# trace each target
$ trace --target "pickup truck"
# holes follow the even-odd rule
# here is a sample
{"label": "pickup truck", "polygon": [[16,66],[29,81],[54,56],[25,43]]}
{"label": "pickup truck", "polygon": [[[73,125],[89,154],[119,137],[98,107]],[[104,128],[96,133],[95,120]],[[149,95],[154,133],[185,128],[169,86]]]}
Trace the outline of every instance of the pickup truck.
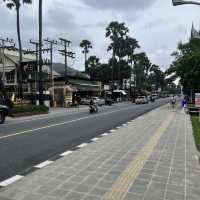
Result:
{"label": "pickup truck", "polygon": [[0,124],[3,124],[5,120],[6,115],[7,117],[8,111],[9,110],[7,106],[3,105],[0,104]]}

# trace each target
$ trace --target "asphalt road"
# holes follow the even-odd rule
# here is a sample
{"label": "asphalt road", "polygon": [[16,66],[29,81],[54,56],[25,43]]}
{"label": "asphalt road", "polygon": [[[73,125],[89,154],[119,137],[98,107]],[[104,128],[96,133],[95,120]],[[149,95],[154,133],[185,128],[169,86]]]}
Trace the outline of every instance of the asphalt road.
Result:
{"label": "asphalt road", "polygon": [[89,114],[87,110],[80,110],[80,112],[68,113],[61,113],[56,115],[52,115],[26,120],[21,120],[3,125],[0,125],[0,182],[17,174],[23,174],[28,172],[34,166],[49,159],[55,159],[57,155],[73,148],[82,143],[86,142],[95,137],[112,129],[149,111],[167,103],[170,100],[164,99],[145,105],[135,105],[131,103],[116,104],[110,107],[107,106],[100,108],[100,113],[96,114]]}

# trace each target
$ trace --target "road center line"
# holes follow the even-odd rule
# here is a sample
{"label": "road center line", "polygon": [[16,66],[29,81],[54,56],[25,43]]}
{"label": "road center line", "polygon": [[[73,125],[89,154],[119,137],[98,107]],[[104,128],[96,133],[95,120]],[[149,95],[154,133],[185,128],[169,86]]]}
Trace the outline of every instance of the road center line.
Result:
{"label": "road center line", "polygon": [[92,118],[96,117],[96,118],[100,116],[105,116],[110,114],[119,112],[121,111],[130,110],[130,108],[124,108],[126,109],[121,109],[109,112],[104,113],[100,113],[97,115],[88,116],[72,120],[56,124],[54,124],[50,125],[37,128],[23,131],[16,133],[11,134],[3,136],[0,137],[0,140],[16,136],[21,135],[27,133],[34,133],[34,132],[36,133],[37,131],[46,129],[59,126],[68,124],[83,120]]}

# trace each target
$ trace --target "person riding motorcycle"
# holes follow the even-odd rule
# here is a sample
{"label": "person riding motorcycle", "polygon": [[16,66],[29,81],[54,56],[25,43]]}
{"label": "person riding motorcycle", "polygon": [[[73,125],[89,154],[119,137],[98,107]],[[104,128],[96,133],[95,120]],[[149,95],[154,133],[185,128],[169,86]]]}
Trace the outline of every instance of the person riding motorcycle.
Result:
{"label": "person riding motorcycle", "polygon": [[90,101],[90,109],[94,109],[95,112],[98,112],[98,107],[96,103],[92,98]]}

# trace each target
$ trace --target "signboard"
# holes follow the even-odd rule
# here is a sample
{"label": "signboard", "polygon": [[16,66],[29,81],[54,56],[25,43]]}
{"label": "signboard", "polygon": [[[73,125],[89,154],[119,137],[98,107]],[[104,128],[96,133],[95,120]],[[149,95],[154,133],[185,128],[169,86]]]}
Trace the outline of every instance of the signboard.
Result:
{"label": "signboard", "polygon": [[195,93],[195,105],[198,107],[200,107],[200,93]]}

